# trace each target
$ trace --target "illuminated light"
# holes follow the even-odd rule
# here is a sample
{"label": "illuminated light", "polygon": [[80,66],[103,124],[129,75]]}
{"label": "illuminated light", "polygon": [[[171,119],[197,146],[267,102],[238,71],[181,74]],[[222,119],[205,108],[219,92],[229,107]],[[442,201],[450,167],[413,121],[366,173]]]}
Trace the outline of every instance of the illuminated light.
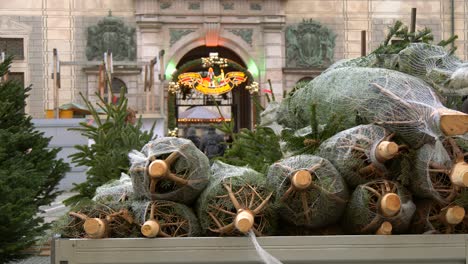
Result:
{"label": "illuminated light", "polygon": [[172,79],[172,75],[177,69],[176,70],[176,65],[174,61],[172,60],[167,64],[165,73],[166,77],[167,80],[171,80]]}
{"label": "illuminated light", "polygon": [[248,71],[254,76],[252,77],[258,78],[259,74],[259,70],[255,62],[253,61],[255,60],[250,59],[250,60],[247,66],[248,66]]}

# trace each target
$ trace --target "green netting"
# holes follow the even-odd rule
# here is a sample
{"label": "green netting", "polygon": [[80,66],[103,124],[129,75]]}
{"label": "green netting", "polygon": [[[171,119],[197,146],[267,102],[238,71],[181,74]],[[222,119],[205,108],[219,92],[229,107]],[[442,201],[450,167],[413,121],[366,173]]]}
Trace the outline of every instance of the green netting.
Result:
{"label": "green netting", "polygon": [[[329,161],[320,157],[311,155],[298,155],[276,162],[269,168],[267,180],[269,185],[273,186],[276,190],[275,208],[279,216],[284,220],[294,225],[306,226],[310,228],[317,228],[336,223],[340,218],[346,206],[348,195],[346,184],[338,172]],[[312,182],[310,186],[304,189],[297,188],[291,182],[294,174],[299,171],[308,171],[312,176]]]}
{"label": "green netting", "polygon": [[311,113],[309,109],[312,104],[318,105],[316,111],[319,123],[323,124],[334,115],[345,116],[343,122],[348,129],[356,125],[358,116],[360,122],[377,124],[397,133],[410,145],[416,149],[424,143],[444,136],[439,126],[440,110],[451,111],[442,105],[438,97],[429,85],[417,78],[406,74],[391,70],[375,68],[346,67],[327,71],[313,80],[305,87],[299,90],[281,104],[281,108],[278,112],[279,123],[291,128],[299,129],[308,125]]}
{"label": "green netting", "polygon": [[[134,188],[134,192],[136,196],[155,200],[167,200],[185,204],[191,204],[199,195],[207,185],[210,172],[208,159],[190,140],[170,137],[165,137],[154,140],[145,145],[140,152],[136,151],[132,151],[129,155],[132,164],[130,171]],[[166,176],[152,180],[148,172],[148,167],[154,160],[164,160],[167,159],[166,163],[170,169]]]}
{"label": "green netting", "polygon": [[[209,184],[200,196],[197,203],[197,211],[201,227],[208,235],[243,235],[234,227],[234,220],[239,209],[256,212],[254,219],[255,221],[253,229],[256,235],[270,235],[275,232],[276,224],[276,219],[272,201],[274,190],[266,185],[266,181],[265,176],[247,167],[239,167],[226,164],[219,161],[215,161],[212,166],[212,177]],[[235,200],[229,196],[230,190]],[[239,208],[236,208],[235,201],[237,201]]]}
{"label": "green netting", "polygon": [[[392,224],[392,234],[399,234],[407,232],[413,215],[416,208],[411,199],[411,194],[402,186],[395,182],[384,180],[377,180],[358,186],[353,193],[347,207],[342,221],[343,227],[347,233],[354,234],[374,234],[385,220]],[[400,197],[401,203],[400,211],[395,216],[387,217],[382,214],[380,204],[381,198],[387,193],[395,193]]]}
{"label": "green netting", "polygon": [[386,167],[384,162],[378,159],[376,155],[376,151],[378,144],[385,140],[389,140],[391,135],[389,131],[382,127],[374,125],[362,125],[345,130],[328,139],[321,144],[318,152],[320,156],[329,160],[337,169],[346,181],[349,186],[354,188],[358,185],[377,179],[387,179],[391,178],[389,171]]}
{"label": "green netting", "polygon": [[125,202],[107,202],[106,204],[89,201],[91,202],[82,203],[73,208],[70,212],[71,214],[76,213],[75,216],[67,214],[58,219],[54,224],[54,232],[65,238],[90,238],[85,232],[83,226],[85,219],[76,216],[84,216],[90,218],[98,218],[106,221],[108,225],[107,231],[105,237],[114,238],[121,238],[138,237],[140,233],[140,228],[134,220],[133,215],[129,209],[129,203]]}
{"label": "green netting", "polygon": [[95,196],[94,195],[93,200],[103,203],[115,201],[116,202],[120,200],[124,200],[128,198],[133,196],[133,187],[131,179],[127,174],[121,172],[121,178],[117,180],[114,180],[97,188]]}
{"label": "green netting", "polygon": [[[131,208],[135,216],[135,220],[139,225],[143,225],[148,220],[152,219],[158,222],[161,230],[157,237],[192,237],[201,235],[201,229],[197,218],[191,209],[185,205],[169,201],[158,200],[153,202],[145,201],[133,201],[131,204]],[[153,211],[153,216],[151,219],[151,207],[154,206]]]}

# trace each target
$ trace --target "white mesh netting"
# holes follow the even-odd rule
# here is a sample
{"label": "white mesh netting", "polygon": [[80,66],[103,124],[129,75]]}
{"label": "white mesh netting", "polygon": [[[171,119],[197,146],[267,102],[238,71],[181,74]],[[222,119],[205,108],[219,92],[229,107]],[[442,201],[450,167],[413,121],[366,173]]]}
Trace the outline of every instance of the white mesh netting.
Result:
{"label": "white mesh netting", "polygon": [[446,92],[454,92],[460,95],[464,95],[468,94],[468,63],[463,62],[455,56],[450,54],[444,47],[422,43],[413,43],[398,54],[398,70],[420,78],[428,82],[441,91]]}
{"label": "white mesh netting", "polygon": [[392,135],[389,131],[382,127],[374,125],[362,125],[345,130],[328,139],[321,144],[318,152],[320,156],[329,160],[336,168],[347,182],[350,187],[354,187],[372,180],[387,178],[388,180],[391,176],[389,171],[385,165],[385,162],[394,157],[397,153],[383,157],[383,155],[379,155],[378,148],[390,140]]}
{"label": "white mesh netting", "polygon": [[[310,119],[310,105],[315,104],[317,108],[317,116],[321,124],[325,123],[334,115],[345,116],[344,122],[348,128],[355,126],[357,116],[360,116],[361,122],[377,124],[397,133],[411,146],[415,148],[419,147],[426,142],[443,137],[449,130],[442,130],[440,121],[443,113],[464,114],[444,107],[436,94],[429,85],[417,78],[400,72],[385,69],[373,68],[347,67],[329,71],[312,80],[307,86],[299,90],[281,106],[285,111],[280,111],[279,121],[288,127],[299,128],[307,126]],[[464,127],[461,131],[462,134],[468,133]],[[290,120],[297,120],[292,124]]]}
{"label": "white mesh netting", "polygon": [[[268,184],[273,186],[276,190],[275,207],[278,214],[285,221],[294,225],[306,226],[310,228],[317,228],[336,223],[341,217],[346,205],[349,196],[346,185],[344,181],[338,172],[329,161],[320,157],[311,155],[298,155],[277,162],[270,166],[267,178]],[[303,176],[299,174],[306,172]]]}
{"label": "white mesh netting", "polygon": [[158,200],[167,200],[185,204],[190,204],[196,199],[207,184],[210,173],[208,158],[189,140],[185,139],[167,137],[157,139],[146,144],[140,152],[134,150],[129,155],[132,164],[130,169],[130,173],[133,183],[135,195],[149,199]]}
{"label": "white mesh netting", "polygon": [[133,196],[133,187],[131,179],[127,174],[121,172],[121,178],[117,180],[114,180],[97,188],[95,196],[93,198],[94,201],[104,202],[109,201],[116,201],[125,200]]}
{"label": "white mesh netting", "polygon": [[[383,180],[377,180],[358,186],[353,193],[344,214],[342,223],[347,233],[356,234],[374,234],[385,221],[392,223],[392,234],[398,234],[407,232],[407,231],[416,208],[411,199],[411,194],[402,186],[395,182]],[[381,201],[386,193],[392,193],[397,194],[401,202],[400,208],[396,214],[392,216],[386,216],[382,211]]]}
{"label": "white mesh netting", "polygon": [[272,207],[273,196],[273,189],[266,185],[266,181],[265,176],[247,167],[239,167],[226,164],[219,161],[215,161],[212,166],[212,176],[210,183],[200,196],[197,203],[197,211],[201,227],[210,235],[242,235],[243,233],[239,231],[235,223],[238,213],[242,211],[246,211],[253,214],[253,225],[251,229],[257,236],[262,235],[270,235],[275,232],[276,224],[276,215]]}
{"label": "white mesh netting", "polygon": [[131,208],[135,217],[135,222],[142,226],[147,220],[153,220],[157,222],[160,228],[157,237],[187,237],[200,236],[202,233],[197,219],[191,208],[190,208],[185,205],[169,201],[158,200],[156,201],[133,201],[131,204]]}

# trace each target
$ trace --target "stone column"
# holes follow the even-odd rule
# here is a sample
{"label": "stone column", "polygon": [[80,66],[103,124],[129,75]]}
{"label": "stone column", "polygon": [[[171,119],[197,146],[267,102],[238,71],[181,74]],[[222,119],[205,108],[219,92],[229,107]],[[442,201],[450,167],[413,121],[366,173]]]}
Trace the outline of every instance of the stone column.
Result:
{"label": "stone column", "polygon": [[282,68],[284,67],[285,59],[285,55],[283,31],[284,22],[282,18],[278,17],[279,18],[265,18],[265,23],[263,24],[264,54],[264,64],[260,66],[260,89],[269,88],[268,79],[271,80],[273,90],[276,98],[280,100],[285,89],[283,86],[283,73]]}

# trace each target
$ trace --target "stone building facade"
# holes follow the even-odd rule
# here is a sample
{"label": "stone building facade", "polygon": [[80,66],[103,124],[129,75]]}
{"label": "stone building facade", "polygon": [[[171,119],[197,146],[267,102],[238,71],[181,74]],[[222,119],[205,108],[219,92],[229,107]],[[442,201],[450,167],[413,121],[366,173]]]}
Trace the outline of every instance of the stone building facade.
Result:
{"label": "stone building facade", "polygon": [[[88,28],[103,20],[112,10],[112,16],[121,20],[127,26],[135,29],[136,58],[132,60],[114,61],[114,75],[128,87],[129,104],[149,118],[157,118],[162,128],[166,113],[164,109],[168,79],[182,58],[198,47],[224,47],[235,53],[263,89],[270,78],[277,99],[301,79],[310,79],[318,74],[330,63],[341,59],[359,57],[361,48],[360,39],[361,30],[367,30],[367,51],[374,50],[383,39],[388,26],[398,19],[409,24],[411,8],[417,7],[417,28],[428,27],[432,29],[436,39],[448,38],[452,33],[459,35],[457,55],[464,60],[468,60],[468,0],[259,0],[19,0],[15,1],[0,1],[0,40],[6,38],[23,39],[23,58],[14,61],[11,71],[21,75],[25,83],[33,85],[26,112],[37,118],[43,118],[46,109],[50,109],[54,100],[52,73],[52,52],[55,47],[59,53],[61,86],[58,97],[60,105],[71,102],[81,103],[80,93],[93,100],[98,84],[97,67],[99,61],[88,60],[86,55]],[[154,78],[154,96],[156,100],[156,110],[151,112],[145,112],[144,67],[164,49],[164,64],[156,68],[155,74],[166,78]],[[305,58],[287,59],[288,52],[294,54],[294,44],[310,47],[310,43],[320,48],[300,52]],[[298,28],[299,23],[319,23],[319,31],[329,35],[317,37],[313,31]],[[287,37],[288,32],[297,34],[295,38]],[[316,61],[327,60],[322,65]]]}

